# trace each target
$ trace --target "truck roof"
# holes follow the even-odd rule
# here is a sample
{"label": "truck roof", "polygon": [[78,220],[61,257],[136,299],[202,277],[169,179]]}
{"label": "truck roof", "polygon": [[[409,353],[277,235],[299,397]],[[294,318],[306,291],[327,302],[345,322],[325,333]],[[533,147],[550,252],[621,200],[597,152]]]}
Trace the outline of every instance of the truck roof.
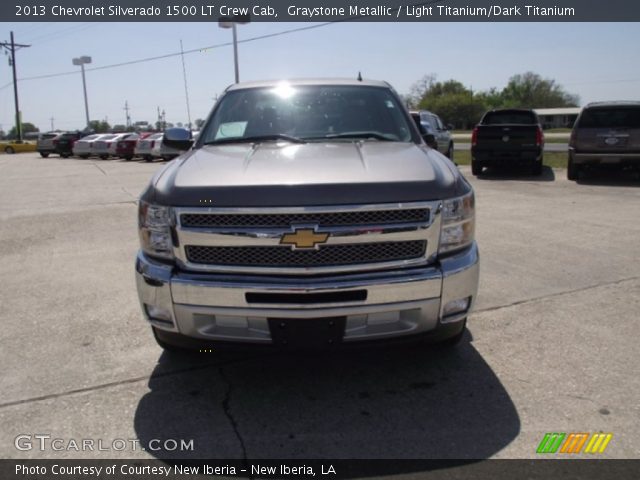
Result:
{"label": "truck roof", "polygon": [[275,87],[283,83],[286,83],[292,86],[325,85],[354,86],[362,85],[367,86],[391,88],[386,81],[367,80],[369,79],[358,80],[353,78],[303,78],[301,79],[287,79],[246,82],[235,84],[228,87],[227,91],[255,88]]}

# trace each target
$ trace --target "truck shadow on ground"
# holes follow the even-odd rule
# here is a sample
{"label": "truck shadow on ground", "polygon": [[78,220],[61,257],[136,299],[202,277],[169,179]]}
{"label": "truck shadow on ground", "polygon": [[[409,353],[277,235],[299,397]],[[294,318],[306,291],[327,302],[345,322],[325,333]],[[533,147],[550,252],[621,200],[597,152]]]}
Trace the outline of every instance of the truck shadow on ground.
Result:
{"label": "truck shadow on ground", "polygon": [[[149,381],[150,391],[139,400],[133,425],[143,447],[154,439],[194,439],[194,451],[148,452],[158,458],[279,459],[385,458],[390,459],[484,459],[501,450],[516,437],[520,429],[520,421],[513,402],[495,374],[474,348],[469,333],[454,350],[420,344],[386,348],[371,348],[321,353],[226,354],[214,357],[204,354],[175,359],[172,354],[163,353]],[[398,474],[403,472],[402,464],[398,464]]]}
{"label": "truck shadow on ground", "polygon": [[530,171],[526,168],[508,167],[509,166],[498,168],[486,168],[480,176],[476,177],[480,180],[513,180],[533,182],[551,182],[555,181],[555,174],[552,168],[545,165],[543,168],[541,175],[532,175]]}
{"label": "truck shadow on ground", "polygon": [[640,171],[637,170],[621,169],[591,168],[581,172],[577,183],[581,185],[603,186],[640,187]]}

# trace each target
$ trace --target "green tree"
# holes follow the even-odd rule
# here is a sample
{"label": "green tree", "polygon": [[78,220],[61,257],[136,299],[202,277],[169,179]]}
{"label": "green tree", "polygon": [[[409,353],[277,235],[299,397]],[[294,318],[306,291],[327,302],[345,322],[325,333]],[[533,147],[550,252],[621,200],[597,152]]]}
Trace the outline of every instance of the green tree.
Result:
{"label": "green tree", "polygon": [[92,120],[89,124],[89,129],[97,133],[105,133],[110,131],[111,127],[108,122],[107,122],[103,120],[102,121],[96,120]]}
{"label": "green tree", "polygon": [[440,116],[445,123],[453,124],[454,128],[469,128],[475,124],[480,118],[486,107],[481,98],[474,96],[472,91],[466,87],[460,82],[452,79],[444,82],[437,82],[433,80],[434,76],[427,76],[422,78],[422,85],[427,87],[416,106],[420,109],[430,110]]}
{"label": "green tree", "polygon": [[501,93],[502,101],[502,106],[508,107],[525,108],[543,108],[566,107],[574,107],[578,105],[579,96],[568,93],[552,79],[544,79],[538,74],[531,72],[513,75]]}
{"label": "green tree", "polygon": [[[28,122],[24,122],[21,124],[22,128],[22,135],[24,139],[25,134],[30,133],[39,132],[39,130],[36,126]],[[13,139],[17,138],[17,131],[14,125],[7,134],[7,139]]]}
{"label": "green tree", "polygon": [[126,126],[122,124],[118,124],[113,126],[113,131],[118,132],[125,132],[128,130]]}
{"label": "green tree", "polygon": [[196,119],[195,121],[195,125],[197,129],[201,129],[205,122],[203,119]]}

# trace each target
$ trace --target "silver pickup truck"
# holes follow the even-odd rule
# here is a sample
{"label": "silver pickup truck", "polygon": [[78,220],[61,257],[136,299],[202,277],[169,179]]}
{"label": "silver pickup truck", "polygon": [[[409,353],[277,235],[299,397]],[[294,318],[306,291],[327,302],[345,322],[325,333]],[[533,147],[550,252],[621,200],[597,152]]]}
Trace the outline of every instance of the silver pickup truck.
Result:
{"label": "silver pickup truck", "polygon": [[157,172],[139,200],[139,230],[141,245],[136,261],[136,281],[142,309],[158,343],[165,349],[215,347],[238,343],[284,347],[326,347],[365,341],[388,341],[420,337],[453,345],[463,336],[467,318],[478,292],[479,258],[474,236],[475,213],[473,189],[449,159],[426,145],[397,93],[385,82],[337,79],[235,84],[227,89],[217,102],[194,144],[188,130],[167,129],[163,140],[168,146],[188,151]]}

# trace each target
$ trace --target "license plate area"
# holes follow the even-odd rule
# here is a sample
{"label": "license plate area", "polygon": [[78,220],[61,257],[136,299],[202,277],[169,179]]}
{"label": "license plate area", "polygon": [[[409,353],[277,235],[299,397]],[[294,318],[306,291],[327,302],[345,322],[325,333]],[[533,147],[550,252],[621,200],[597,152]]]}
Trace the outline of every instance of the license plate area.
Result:
{"label": "license plate area", "polygon": [[268,322],[273,344],[279,347],[286,348],[306,348],[317,349],[330,348],[341,343],[344,335],[346,324],[346,317],[305,318],[268,318]]}

